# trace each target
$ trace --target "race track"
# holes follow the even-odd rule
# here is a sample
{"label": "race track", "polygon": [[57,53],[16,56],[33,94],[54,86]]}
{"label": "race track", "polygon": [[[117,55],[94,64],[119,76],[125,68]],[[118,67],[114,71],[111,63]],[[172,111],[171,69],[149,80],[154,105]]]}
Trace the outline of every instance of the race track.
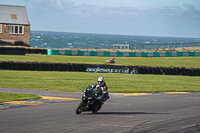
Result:
{"label": "race track", "polygon": [[[92,133],[96,132],[97,133],[111,133],[109,132],[118,133],[157,133],[161,132],[180,133],[200,133],[200,93],[172,94],[165,94],[157,93],[157,94],[137,96],[128,96],[112,94],[110,99],[105,103],[99,113],[93,114],[89,112],[85,112],[79,115],[75,115],[75,109],[79,102],[79,100],[73,101],[58,102],[41,105],[30,106],[26,106],[10,109],[0,110],[0,132],[5,133],[78,133],[83,132]],[[58,92],[52,91],[6,88],[0,88],[0,92],[9,92],[32,93],[44,96],[61,97],[81,99],[81,93]]]}

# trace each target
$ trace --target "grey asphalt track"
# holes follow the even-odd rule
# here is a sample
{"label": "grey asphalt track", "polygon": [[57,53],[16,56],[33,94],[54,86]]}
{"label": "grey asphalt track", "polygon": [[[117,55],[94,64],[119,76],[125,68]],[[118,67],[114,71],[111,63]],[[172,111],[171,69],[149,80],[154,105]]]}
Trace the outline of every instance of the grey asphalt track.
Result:
{"label": "grey asphalt track", "polygon": [[[90,133],[111,133],[109,132],[118,133],[187,133],[200,133],[200,93],[176,94],[162,94],[158,93],[153,95],[135,96],[111,95],[111,98],[104,104],[102,108],[96,115],[89,112],[84,112],[79,115],[75,115],[75,109],[80,101],[75,101],[52,103],[43,105],[29,106],[23,107],[4,110],[0,110],[0,132],[5,133],[75,133],[85,132]],[[31,93],[41,95],[74,98],[81,98],[81,93],[58,92],[54,91],[36,90],[27,89],[7,88],[0,88],[0,92]]]}

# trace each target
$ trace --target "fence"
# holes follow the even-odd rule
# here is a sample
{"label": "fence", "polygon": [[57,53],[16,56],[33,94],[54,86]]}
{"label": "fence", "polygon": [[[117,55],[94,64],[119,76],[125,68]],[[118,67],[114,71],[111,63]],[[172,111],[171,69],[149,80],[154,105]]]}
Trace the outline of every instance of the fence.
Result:
{"label": "fence", "polygon": [[149,50],[158,49],[162,49],[166,48],[168,49],[179,48],[188,47],[186,48],[191,47],[200,47],[200,42],[190,42],[186,43],[175,43],[159,44],[113,44],[113,49],[124,49],[139,50]]}
{"label": "fence", "polygon": [[166,57],[187,56],[200,56],[200,51],[182,51],[164,52],[128,52],[110,51],[90,51],[72,50],[66,50],[52,49],[48,49],[47,52],[48,55],[67,55],[84,56],[102,56],[119,57]]}

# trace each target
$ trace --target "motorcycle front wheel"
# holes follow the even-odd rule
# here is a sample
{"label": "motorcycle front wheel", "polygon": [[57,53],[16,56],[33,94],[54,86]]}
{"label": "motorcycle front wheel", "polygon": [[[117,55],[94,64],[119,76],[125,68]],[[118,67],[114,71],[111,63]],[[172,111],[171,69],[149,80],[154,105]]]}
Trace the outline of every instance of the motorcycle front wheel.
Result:
{"label": "motorcycle front wheel", "polygon": [[82,113],[83,107],[83,101],[81,101],[78,105],[75,112],[77,113],[75,114],[79,114]]}

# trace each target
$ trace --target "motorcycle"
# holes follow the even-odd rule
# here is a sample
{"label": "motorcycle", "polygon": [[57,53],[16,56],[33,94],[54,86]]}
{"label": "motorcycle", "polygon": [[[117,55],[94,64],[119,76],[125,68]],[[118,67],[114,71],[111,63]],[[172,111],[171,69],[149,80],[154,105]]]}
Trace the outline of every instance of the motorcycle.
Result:
{"label": "motorcycle", "polygon": [[93,113],[97,113],[101,108],[103,103],[96,98],[99,96],[99,95],[97,91],[98,90],[92,90],[92,87],[91,89],[90,85],[86,88],[87,89],[83,91],[82,98],[81,102],[79,103],[77,107],[75,112],[77,113],[75,114],[79,114],[83,112],[81,111],[92,111]]}

